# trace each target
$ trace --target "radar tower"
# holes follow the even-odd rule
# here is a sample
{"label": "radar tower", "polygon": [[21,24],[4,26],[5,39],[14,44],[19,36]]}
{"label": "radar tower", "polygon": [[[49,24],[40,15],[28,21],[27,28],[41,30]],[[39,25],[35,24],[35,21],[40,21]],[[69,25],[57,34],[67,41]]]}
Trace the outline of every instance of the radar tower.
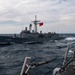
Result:
{"label": "radar tower", "polygon": [[40,20],[37,20],[37,16],[35,14],[35,20],[31,22],[35,23],[34,24],[34,32],[37,33],[37,24],[39,24]]}

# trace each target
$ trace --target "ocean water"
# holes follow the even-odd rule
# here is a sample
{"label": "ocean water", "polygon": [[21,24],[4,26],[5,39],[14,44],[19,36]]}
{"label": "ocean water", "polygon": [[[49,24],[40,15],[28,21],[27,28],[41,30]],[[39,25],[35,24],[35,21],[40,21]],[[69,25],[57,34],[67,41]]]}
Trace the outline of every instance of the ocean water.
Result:
{"label": "ocean water", "polygon": [[20,74],[22,67],[25,57],[31,57],[31,63],[36,63],[38,62],[50,60],[55,58],[57,59],[47,64],[37,67],[34,68],[30,70],[30,75],[52,75],[53,69],[58,66],[59,67],[62,65],[65,52],[67,50],[67,46],[71,44],[73,45],[69,47],[71,48],[69,52],[68,58],[71,57],[72,53],[73,55],[73,51],[75,47],[74,41],[75,43],[75,37],[71,35],[70,38],[68,35],[66,39],[58,41],[56,40],[55,42],[49,41],[50,42],[45,42],[42,44],[13,44],[6,46],[0,46],[0,75],[20,75]]}

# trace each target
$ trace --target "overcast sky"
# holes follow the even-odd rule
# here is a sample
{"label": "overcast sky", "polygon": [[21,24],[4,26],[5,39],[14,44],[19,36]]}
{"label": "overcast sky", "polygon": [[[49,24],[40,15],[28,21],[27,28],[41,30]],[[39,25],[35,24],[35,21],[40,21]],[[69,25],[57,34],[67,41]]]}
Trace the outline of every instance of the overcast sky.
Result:
{"label": "overcast sky", "polygon": [[33,22],[35,15],[37,15],[37,19],[44,23],[44,25],[40,27],[38,25],[38,31],[42,30],[44,32],[50,32],[65,33],[75,33],[75,0],[0,0],[0,33],[21,33],[19,32],[27,26],[28,27],[32,20]]}

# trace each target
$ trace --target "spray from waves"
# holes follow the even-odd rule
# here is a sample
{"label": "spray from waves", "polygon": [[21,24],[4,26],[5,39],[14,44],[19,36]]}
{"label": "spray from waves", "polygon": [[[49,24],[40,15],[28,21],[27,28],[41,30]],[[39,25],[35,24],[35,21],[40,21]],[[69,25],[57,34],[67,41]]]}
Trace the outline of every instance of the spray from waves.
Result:
{"label": "spray from waves", "polygon": [[69,40],[67,41],[72,40],[70,41],[74,40],[75,40],[75,37],[69,37],[65,38],[65,40]]}
{"label": "spray from waves", "polygon": [[74,51],[70,50],[69,49],[69,53],[74,53]]}

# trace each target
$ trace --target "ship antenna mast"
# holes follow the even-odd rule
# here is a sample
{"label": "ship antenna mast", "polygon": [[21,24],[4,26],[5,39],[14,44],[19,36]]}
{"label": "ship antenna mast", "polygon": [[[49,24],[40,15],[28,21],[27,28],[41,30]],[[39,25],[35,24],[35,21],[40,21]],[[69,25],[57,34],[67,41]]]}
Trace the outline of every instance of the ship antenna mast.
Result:
{"label": "ship antenna mast", "polygon": [[37,19],[37,15],[35,15],[35,20],[31,22],[35,23],[34,24],[34,32],[37,33],[37,23],[38,25],[40,21],[38,20]]}

